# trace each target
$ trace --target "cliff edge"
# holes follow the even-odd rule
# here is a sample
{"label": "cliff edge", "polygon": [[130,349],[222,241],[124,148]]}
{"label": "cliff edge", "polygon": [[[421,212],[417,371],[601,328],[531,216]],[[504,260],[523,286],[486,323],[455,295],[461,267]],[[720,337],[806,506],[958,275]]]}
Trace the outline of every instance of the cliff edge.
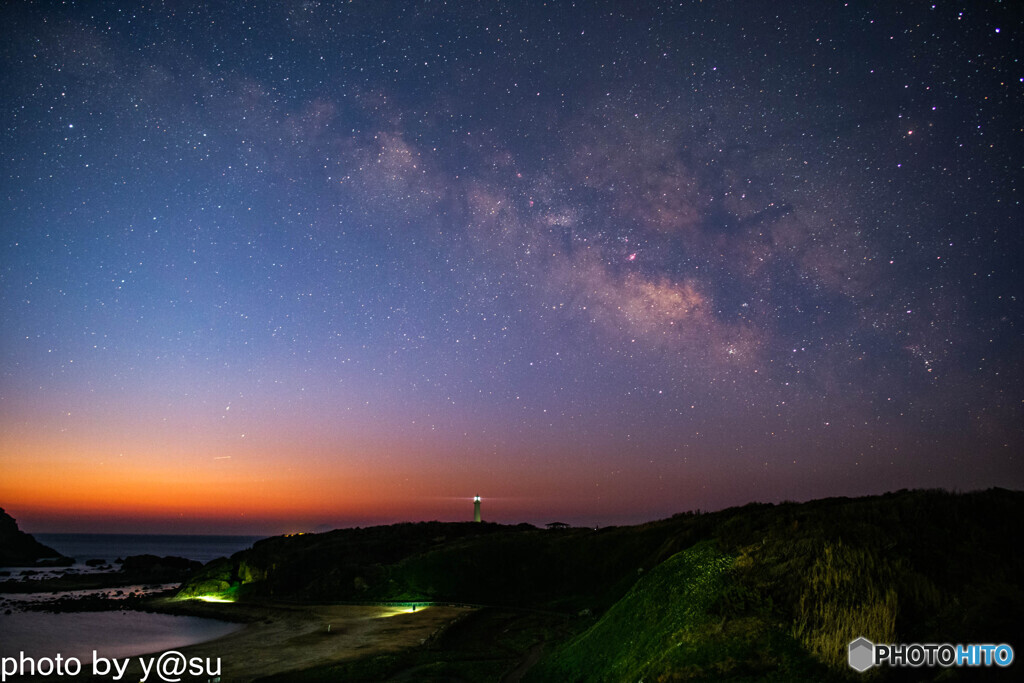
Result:
{"label": "cliff edge", "polygon": [[0,566],[65,566],[73,563],[73,559],[65,557],[55,550],[38,542],[33,536],[20,530],[15,520],[0,507]]}

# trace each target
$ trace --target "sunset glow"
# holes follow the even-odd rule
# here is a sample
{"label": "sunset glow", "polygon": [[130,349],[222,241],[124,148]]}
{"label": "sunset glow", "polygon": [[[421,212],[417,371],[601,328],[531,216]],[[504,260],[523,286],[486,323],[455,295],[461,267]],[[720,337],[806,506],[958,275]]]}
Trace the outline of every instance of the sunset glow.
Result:
{"label": "sunset glow", "polygon": [[0,13],[5,27],[0,295],[0,502],[25,530],[280,533],[413,520],[470,520],[473,495],[484,497],[486,521],[601,525],[637,523],[693,509],[924,487],[1024,487],[1021,384],[1023,324],[1018,39],[1002,5],[978,7],[968,22],[942,6],[910,8],[876,22],[882,7],[689,4],[494,6],[373,3],[268,3],[256,9],[214,1],[180,12],[159,6],[7,3]]}

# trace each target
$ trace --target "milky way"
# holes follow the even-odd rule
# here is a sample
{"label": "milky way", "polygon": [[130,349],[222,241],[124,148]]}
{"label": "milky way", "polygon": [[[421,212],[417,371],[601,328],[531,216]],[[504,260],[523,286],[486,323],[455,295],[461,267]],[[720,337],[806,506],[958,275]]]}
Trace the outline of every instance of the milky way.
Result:
{"label": "milky way", "polygon": [[462,517],[472,495],[481,495],[491,519],[618,524],[747,502],[866,494],[906,487],[1024,486],[1021,322],[1022,24],[1010,4],[801,3],[781,10],[770,3],[621,4],[305,3],[9,4],[3,10],[2,384],[0,388],[0,502],[39,528],[68,529],[71,513],[109,529],[130,515],[146,528],[285,529],[281,526]]}

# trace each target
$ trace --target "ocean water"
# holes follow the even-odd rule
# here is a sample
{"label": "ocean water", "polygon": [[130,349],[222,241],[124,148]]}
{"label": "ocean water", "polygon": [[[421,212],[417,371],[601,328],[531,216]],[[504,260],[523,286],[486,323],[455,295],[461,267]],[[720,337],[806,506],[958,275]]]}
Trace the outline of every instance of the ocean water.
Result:
{"label": "ocean water", "polygon": [[[26,599],[39,600],[58,596],[36,594],[30,595],[0,594],[4,609],[0,613],[0,656],[17,656],[22,652],[31,657],[73,656],[90,663],[94,649],[100,657],[118,658],[147,653],[156,653],[214,639],[238,630],[241,625],[208,619],[128,611],[61,613],[28,612],[19,610],[18,603]],[[110,563],[127,556],[146,554],[183,557],[203,563],[248,548],[261,536],[205,536],[106,534],[33,534],[36,539],[65,555],[77,559],[72,573],[98,571],[83,564],[90,559],[102,559]],[[35,578],[64,573],[68,567],[32,571]],[[63,592],[58,595],[100,594],[112,595],[115,589]],[[141,586],[124,586],[122,592],[141,591]],[[23,569],[11,569],[11,577],[16,579]]]}
{"label": "ocean water", "polygon": [[66,556],[75,558],[77,564],[83,564],[90,559],[103,559],[112,564],[116,559],[134,555],[178,556],[205,563],[217,558],[227,556],[250,547],[261,536],[202,535],[93,534],[50,533],[32,534],[39,541]]}
{"label": "ocean water", "polygon": [[94,649],[99,657],[120,658],[141,654],[162,652],[221,637],[241,629],[244,625],[201,618],[125,611],[50,614],[39,612],[16,612],[10,615],[0,615],[0,657],[19,657],[21,653],[33,658],[62,656],[79,658],[88,668]]}

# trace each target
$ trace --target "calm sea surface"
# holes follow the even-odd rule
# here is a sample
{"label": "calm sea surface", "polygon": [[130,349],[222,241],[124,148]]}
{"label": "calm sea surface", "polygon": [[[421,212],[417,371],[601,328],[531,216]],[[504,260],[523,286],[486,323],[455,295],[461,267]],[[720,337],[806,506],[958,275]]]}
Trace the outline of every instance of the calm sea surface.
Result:
{"label": "calm sea surface", "polygon": [[227,556],[251,546],[260,536],[171,535],[101,534],[85,534],[40,533],[32,535],[40,542],[67,556],[75,558],[77,564],[81,564],[90,559],[103,559],[109,562],[132,555],[150,554],[160,556],[176,556],[199,561],[205,563],[222,556]]}
{"label": "calm sea surface", "polygon": [[243,625],[199,618],[127,611],[52,614],[37,612],[17,612],[10,615],[0,615],[0,656],[18,657],[21,652],[30,657],[76,657],[84,663],[91,663],[93,649],[99,657],[120,658],[135,655],[160,652],[214,639],[241,629]]}

